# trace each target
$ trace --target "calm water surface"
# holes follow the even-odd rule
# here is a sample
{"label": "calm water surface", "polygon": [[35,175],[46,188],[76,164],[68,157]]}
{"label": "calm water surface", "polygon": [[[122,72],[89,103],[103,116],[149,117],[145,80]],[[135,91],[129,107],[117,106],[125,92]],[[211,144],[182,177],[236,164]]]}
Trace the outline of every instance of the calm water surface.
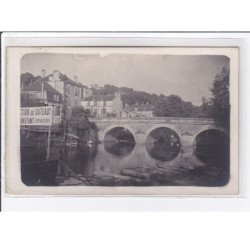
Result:
{"label": "calm water surface", "polygon": [[59,159],[60,163],[53,162],[46,165],[31,162],[38,161],[43,161],[46,156],[46,149],[43,145],[32,147],[23,147],[21,152],[22,162],[22,176],[23,182],[27,185],[88,185],[111,186],[146,186],[163,185],[167,186],[171,185],[190,186],[223,186],[228,182],[229,174],[229,152],[228,145],[222,144],[220,142],[202,144],[202,140],[198,141],[196,147],[183,148],[177,140],[173,143],[158,140],[147,144],[137,144],[127,141],[116,141],[104,142],[100,144],[83,144],[77,147],[52,147],[51,152],[51,159]]}

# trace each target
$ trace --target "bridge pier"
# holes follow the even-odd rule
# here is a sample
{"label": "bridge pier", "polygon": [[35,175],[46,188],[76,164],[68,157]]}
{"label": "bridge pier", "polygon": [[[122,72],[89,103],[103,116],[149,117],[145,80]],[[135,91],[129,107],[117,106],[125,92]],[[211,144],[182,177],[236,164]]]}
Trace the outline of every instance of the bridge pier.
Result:
{"label": "bridge pier", "polygon": [[145,144],[146,142],[146,135],[143,133],[137,133],[136,132],[135,137],[136,144]]}
{"label": "bridge pier", "polygon": [[182,150],[183,156],[189,158],[187,157],[192,157],[194,152],[193,151],[193,145],[194,139],[193,135],[186,133],[184,134],[182,134],[180,140],[181,140]]}

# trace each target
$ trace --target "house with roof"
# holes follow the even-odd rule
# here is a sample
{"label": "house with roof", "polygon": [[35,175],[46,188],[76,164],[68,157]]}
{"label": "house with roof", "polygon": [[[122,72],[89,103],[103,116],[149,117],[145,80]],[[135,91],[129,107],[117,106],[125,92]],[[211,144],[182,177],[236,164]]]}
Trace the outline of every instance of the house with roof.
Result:
{"label": "house with roof", "polygon": [[49,84],[48,83],[48,82],[37,80],[21,90],[21,94],[28,97],[28,98],[37,100],[41,105],[43,104],[47,106],[52,106],[53,108],[53,116],[59,116],[61,115],[62,103],[62,94],[60,93]]}
{"label": "house with roof", "polygon": [[[74,80],[70,79],[67,75],[63,74],[57,70],[54,70],[53,73],[46,76],[45,71],[46,70],[42,70],[41,74],[41,78],[29,85],[28,90],[23,88],[22,92],[26,92],[28,91],[33,93],[31,94],[37,98],[41,98],[41,89],[46,87],[46,92],[50,88],[50,90],[53,89],[54,93],[57,93],[57,95],[60,95],[61,101],[61,105],[65,102],[66,116],[70,118],[71,112],[73,107],[81,105],[81,101],[88,96],[92,95],[92,90],[87,87],[82,85],[81,83],[77,81],[77,76],[74,77]],[[40,92],[38,93],[34,90],[34,86],[38,87],[39,85]],[[50,93],[44,93],[43,99],[46,100],[46,95],[50,95]],[[59,100],[57,96],[56,98]]]}
{"label": "house with roof", "polygon": [[113,95],[93,95],[86,98],[81,101],[81,105],[85,108],[84,109],[88,111],[90,116],[99,117],[122,117],[123,115],[123,107],[120,93],[116,93]]}
{"label": "house with roof", "polygon": [[128,117],[153,117],[153,110],[154,106],[148,103],[144,104],[145,103],[138,104],[140,103],[135,103],[137,104],[131,105],[125,104],[124,111],[124,112],[127,116]]}
{"label": "house with roof", "polygon": [[84,85],[82,86],[82,90],[81,99],[83,100],[88,97],[93,95],[93,89],[92,88],[88,88],[88,87]]}

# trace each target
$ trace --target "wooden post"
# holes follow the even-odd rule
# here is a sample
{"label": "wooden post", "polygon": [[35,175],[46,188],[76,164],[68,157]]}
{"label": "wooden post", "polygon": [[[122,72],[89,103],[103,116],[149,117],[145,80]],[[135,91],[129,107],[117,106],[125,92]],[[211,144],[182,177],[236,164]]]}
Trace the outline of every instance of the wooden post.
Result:
{"label": "wooden post", "polygon": [[52,108],[51,114],[50,123],[48,127],[48,140],[47,155],[46,160],[49,159],[50,154],[50,150],[51,138],[51,133],[52,119],[52,114],[53,110]]}
{"label": "wooden post", "polygon": [[49,125],[48,130],[48,141],[47,154],[46,161],[48,159],[50,155],[50,151],[51,137],[51,125]]}

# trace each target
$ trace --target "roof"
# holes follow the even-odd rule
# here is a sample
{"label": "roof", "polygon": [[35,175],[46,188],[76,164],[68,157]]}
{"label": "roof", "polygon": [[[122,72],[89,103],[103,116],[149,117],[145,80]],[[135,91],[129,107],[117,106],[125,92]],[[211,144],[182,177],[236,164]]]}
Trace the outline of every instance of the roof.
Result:
{"label": "roof", "polygon": [[[60,72],[59,73],[59,78],[60,80],[65,82],[69,84],[77,85],[78,86],[82,86],[82,84],[78,82],[76,82],[71,79],[65,74],[65,75]],[[50,75],[46,77],[54,76],[53,75],[53,74]]]}
{"label": "roof", "polygon": [[113,95],[93,95],[91,96],[90,96],[84,99],[83,101],[111,101],[116,97]]}
{"label": "roof", "polygon": [[54,95],[59,95],[59,101],[63,100],[62,99],[62,96],[60,92],[59,92],[51,86],[48,82],[44,81],[37,80],[22,90],[24,92],[36,92],[42,91],[42,84],[44,85],[43,87],[47,94],[47,100],[52,101],[54,101]]}
{"label": "roof", "polygon": [[[60,81],[62,81],[66,83],[75,85],[82,86],[82,84],[78,82],[76,82],[71,79],[66,75],[65,75],[58,71],[59,73],[59,77]],[[47,83],[49,82],[49,78],[52,77],[53,77],[53,73],[49,75],[48,75],[45,77],[39,79],[34,82],[34,83],[43,82],[47,82]],[[30,85],[29,85],[30,87],[33,83]],[[29,90],[24,89],[27,91]]]}
{"label": "roof", "polygon": [[[59,92],[48,83],[51,76],[52,77],[53,77],[53,73],[49,75],[48,75],[45,77],[39,79],[32,83],[28,86],[23,89],[22,91],[42,91],[42,84],[44,85],[43,87],[44,89],[47,93],[47,99],[50,100],[54,100],[53,94],[55,94],[59,95],[59,99],[62,100],[62,96],[60,92]],[[82,86],[82,84],[74,81],[67,76],[58,71],[60,81],[62,81],[68,84],[74,84],[72,85]]]}
{"label": "roof", "polygon": [[[59,92],[55,89],[46,81],[41,81],[41,79],[38,80],[30,84],[30,85],[26,87],[21,91],[42,91],[42,88],[47,91],[52,92],[59,95],[61,93]],[[44,86],[42,87],[42,82]]]}

